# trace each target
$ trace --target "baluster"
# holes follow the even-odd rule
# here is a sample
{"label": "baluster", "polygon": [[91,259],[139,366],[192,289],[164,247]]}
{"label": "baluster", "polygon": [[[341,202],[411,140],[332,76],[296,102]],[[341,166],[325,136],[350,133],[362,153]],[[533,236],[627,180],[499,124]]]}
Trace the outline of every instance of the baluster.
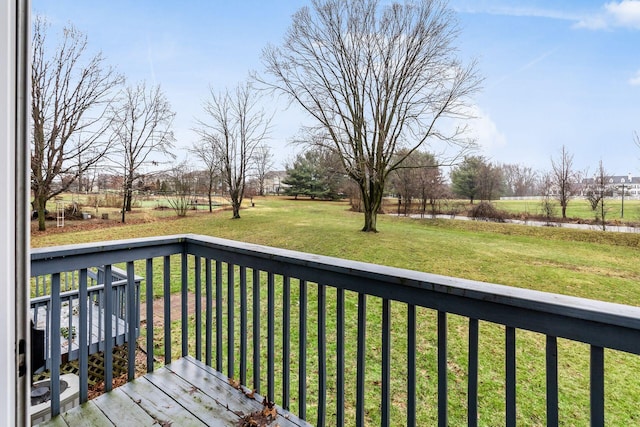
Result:
{"label": "baluster", "polygon": [[227,263],[227,307],[228,311],[227,316],[227,341],[228,377],[233,379],[235,376],[235,365],[234,361],[235,351],[235,344],[234,340],[235,334],[234,303],[235,279],[234,275],[235,267],[233,264]]}
{"label": "baluster", "polygon": [[478,394],[478,358],[479,336],[479,324],[478,319],[469,318],[469,325],[468,364],[468,400],[467,404],[468,408],[468,426],[473,427],[477,426],[478,416],[477,408]]}
{"label": "baluster", "polygon": [[145,281],[146,293],[146,342],[147,364],[147,372],[153,372],[154,368],[154,359],[153,354],[154,348],[153,344],[154,340],[154,327],[153,298],[154,300],[153,291],[153,258],[146,259],[146,277]]}
{"label": "baluster", "polygon": [[307,385],[306,380],[306,356],[307,334],[307,325],[306,321],[307,317],[307,282],[301,279],[299,282],[299,362],[299,378],[298,393],[299,407],[298,416],[302,419],[306,419],[306,389]]}
{"label": "baluster", "polygon": [[506,329],[506,406],[506,423],[507,427],[515,427],[516,423],[516,337],[515,328],[507,326]]}
{"label": "baluster", "polygon": [[164,321],[164,340],[165,364],[171,364],[171,304],[170,297],[171,299],[170,279],[170,256],[164,256],[163,275]]}
{"label": "baluster", "polygon": [[590,389],[591,421],[590,419],[591,426],[605,426],[604,405],[604,350],[602,347],[591,345],[590,350]]}
{"label": "baluster", "polygon": [[382,402],[381,425],[385,426],[389,426],[390,420],[390,385],[391,381],[390,372],[390,349],[391,345],[390,334],[390,317],[391,313],[390,306],[390,301],[387,299],[383,299],[382,304],[382,388]]}
{"label": "baluster", "polygon": [[240,380],[241,384],[246,385],[247,357],[247,286],[246,267],[242,266],[240,268]]}
{"label": "baluster", "polygon": [[104,302],[105,306],[103,311],[104,315],[104,340],[105,344],[104,349],[104,358],[105,392],[112,391],[113,362],[113,343],[112,339],[113,331],[113,314],[113,299],[112,276],[112,265],[105,265],[105,272],[104,295]]}
{"label": "baluster", "polygon": [[290,391],[290,311],[290,278],[286,275],[283,279],[283,366],[282,375],[283,387],[282,408],[289,410]]}
{"label": "baluster", "polygon": [[416,427],[416,309],[415,305],[408,304],[407,323],[407,392],[407,427]]}
{"label": "baluster", "polygon": [[447,377],[448,373],[447,362],[447,312],[438,311],[437,331],[438,337],[438,410],[438,425],[441,427],[446,427],[448,423],[447,405],[448,403]]}
{"label": "baluster", "polygon": [[558,417],[558,369],[557,338],[553,336],[547,335],[546,338],[546,372],[547,420],[547,426],[558,426],[559,422]]}
{"label": "baluster", "polygon": [[344,384],[345,380],[344,376],[345,364],[345,351],[344,347],[345,331],[345,296],[343,288],[336,288],[337,324],[336,337],[337,341],[336,368],[337,372],[336,397],[336,425],[340,426],[344,426],[344,409],[345,405],[344,398]]}
{"label": "baluster", "polygon": [[196,340],[195,344],[196,360],[202,360],[202,327],[201,286],[201,259],[199,256],[195,256],[195,328]]}

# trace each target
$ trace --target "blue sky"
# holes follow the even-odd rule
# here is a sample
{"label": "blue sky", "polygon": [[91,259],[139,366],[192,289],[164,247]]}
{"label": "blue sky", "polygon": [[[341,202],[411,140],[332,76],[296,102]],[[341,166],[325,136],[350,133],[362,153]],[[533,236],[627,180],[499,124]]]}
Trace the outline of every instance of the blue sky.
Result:
{"label": "blue sky", "polygon": [[[482,90],[473,100],[476,118],[471,125],[481,147],[479,153],[498,163],[518,163],[540,170],[549,170],[551,157],[556,158],[563,144],[573,154],[575,168],[593,173],[601,159],[609,174],[640,176],[640,149],[633,144],[633,131],[640,131],[640,0],[599,1],[595,0],[565,1],[450,0],[450,6],[456,11],[461,31],[457,43],[462,58],[477,58],[480,74],[485,78]],[[303,0],[269,1],[261,0],[217,1],[112,0],[105,2],[32,0],[32,13],[45,15],[52,25],[49,36],[56,36],[63,25],[70,21],[88,35],[90,50],[102,50],[107,59],[133,84],[141,80],[161,85],[177,114],[174,125],[178,147],[187,147],[197,140],[191,129],[210,86],[217,91],[243,80],[250,70],[262,71],[260,52],[267,43],[279,44],[295,11],[310,2]],[[275,113],[270,141],[279,169],[298,150],[287,142],[296,132],[306,117],[295,108],[285,109],[283,103],[270,98],[265,105]],[[182,159],[187,155],[177,150]]]}

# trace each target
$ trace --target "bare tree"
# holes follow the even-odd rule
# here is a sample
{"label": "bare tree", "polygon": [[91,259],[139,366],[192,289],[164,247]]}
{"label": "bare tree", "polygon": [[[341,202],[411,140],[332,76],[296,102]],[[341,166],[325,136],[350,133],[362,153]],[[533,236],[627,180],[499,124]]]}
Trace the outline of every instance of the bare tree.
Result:
{"label": "bare tree", "polygon": [[[41,18],[34,19],[32,50],[32,103],[33,139],[31,162],[31,185],[34,196],[34,207],[38,213],[39,230],[46,230],[45,215],[47,201],[64,191],[81,175],[100,161],[108,152],[113,142],[105,131],[110,127],[109,105],[113,100],[114,89],[124,81],[112,68],[105,65],[105,59],[100,52],[92,56],[87,50],[87,36],[72,26],[65,27],[58,47],[50,50],[47,40],[47,23]],[[70,178],[60,182],[62,176]],[[53,185],[58,180],[60,185]]]}
{"label": "bare tree", "polygon": [[612,192],[611,181],[611,176],[606,172],[601,159],[598,168],[592,179],[587,183],[586,197],[589,202],[591,207],[595,214],[595,218],[596,222],[600,220],[603,232],[606,230],[606,216],[608,212],[608,208],[606,206],[606,197],[608,192]]}
{"label": "bare tree", "polygon": [[258,104],[259,98],[257,92],[248,81],[237,86],[234,92],[225,91],[217,94],[210,90],[210,98],[204,102],[205,120],[198,120],[199,127],[195,130],[203,140],[214,142],[218,144],[217,151],[220,156],[223,180],[227,188],[232,207],[234,219],[240,218],[240,209],[244,195],[248,170],[258,147],[267,137],[269,130],[271,119]]}
{"label": "bare tree", "polygon": [[538,181],[538,174],[530,167],[518,164],[504,164],[500,166],[502,172],[505,194],[507,196],[516,196],[520,197],[525,196],[531,196],[535,194]]}
{"label": "bare tree", "polygon": [[221,160],[221,155],[218,150],[220,149],[221,145],[217,135],[213,135],[209,137],[203,137],[199,143],[194,143],[190,151],[196,155],[204,164],[206,168],[207,186],[207,191],[209,210],[211,213],[213,210],[213,193],[216,180],[220,178],[222,169]]}
{"label": "bare tree", "polygon": [[566,220],[566,211],[569,201],[575,196],[577,188],[576,184],[577,180],[577,175],[573,168],[573,155],[569,153],[563,144],[559,157],[555,160],[551,158],[552,168],[551,175],[553,185],[555,188],[556,197],[561,207],[562,218]]}
{"label": "bare tree", "polygon": [[421,147],[441,142],[454,147],[458,154],[472,146],[463,126],[447,132],[436,126],[446,118],[468,118],[467,100],[478,89],[480,80],[476,75],[475,63],[465,66],[457,59],[454,43],[458,30],[453,13],[443,2],[436,0],[409,1],[382,6],[378,0],[312,0],[312,7],[304,7],[296,13],[281,47],[269,46],[262,52],[266,70],[274,81],[262,81],[276,91],[286,95],[316,119],[317,127],[330,137],[321,142],[329,145],[340,154],[344,169],[360,190],[364,215],[363,231],[375,232],[377,215],[381,206],[385,183],[391,171],[399,167],[404,159],[396,155],[401,148],[407,149],[407,155]]}
{"label": "bare tree", "polygon": [[194,176],[187,162],[183,161],[172,168],[170,172],[171,185],[173,190],[171,195],[167,195],[167,201],[179,217],[185,217],[193,197],[194,184],[193,186]]}
{"label": "bare tree", "polygon": [[113,130],[121,147],[121,157],[116,160],[123,171],[124,182],[122,218],[122,222],[125,222],[125,212],[131,212],[133,193],[133,184],[137,174],[142,166],[148,162],[155,162],[154,153],[176,158],[170,150],[173,146],[174,138],[171,128],[175,114],[171,109],[170,104],[158,85],[147,90],[145,82],[132,87],[127,87],[124,92],[122,103],[113,113],[115,118]]}
{"label": "bare tree", "polygon": [[273,158],[273,154],[270,147],[266,144],[262,144],[255,149],[253,161],[255,175],[258,185],[258,196],[264,196],[265,192],[265,179],[266,175],[274,165]]}

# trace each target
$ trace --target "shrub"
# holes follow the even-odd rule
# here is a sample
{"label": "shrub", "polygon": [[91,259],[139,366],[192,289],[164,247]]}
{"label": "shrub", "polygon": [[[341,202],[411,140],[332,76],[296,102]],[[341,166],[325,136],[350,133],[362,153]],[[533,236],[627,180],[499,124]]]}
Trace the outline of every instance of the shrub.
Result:
{"label": "shrub", "polygon": [[494,207],[491,203],[483,201],[472,208],[469,214],[469,216],[475,219],[480,220],[499,222],[505,222],[505,214]]}

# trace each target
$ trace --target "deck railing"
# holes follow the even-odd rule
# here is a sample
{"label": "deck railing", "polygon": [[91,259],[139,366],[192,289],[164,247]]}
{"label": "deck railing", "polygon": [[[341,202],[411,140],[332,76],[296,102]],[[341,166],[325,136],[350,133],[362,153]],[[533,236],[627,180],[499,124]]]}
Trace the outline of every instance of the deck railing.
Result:
{"label": "deck railing", "polygon": [[[77,271],[63,272],[60,276],[60,311],[55,311],[61,322],[61,333],[62,339],[60,350],[62,356],[68,361],[78,359],[78,352],[79,308],[81,301],[87,306],[88,337],[89,355],[104,350],[105,336],[102,322],[104,318],[104,267],[100,266],[92,269],[87,269],[87,299],[83,301],[79,297],[79,275]],[[51,352],[51,340],[52,300],[51,295],[52,275],[47,276],[35,276],[32,285],[32,295],[36,295],[30,300],[31,316],[36,328],[44,330],[45,341],[44,345],[46,368],[50,370]],[[111,313],[113,317],[111,338],[117,346],[125,343],[127,330],[129,324],[126,315],[127,303],[126,299],[127,277],[126,272],[116,267],[112,267],[112,280],[111,284],[113,305]],[[139,305],[139,288],[142,278],[138,275],[134,278],[137,300],[136,305]],[[139,327],[139,315],[132,323],[136,331]]]}
{"label": "deck railing", "polygon": [[[105,266],[105,312],[110,313],[115,303],[109,291],[114,264],[124,263],[127,277],[127,316],[131,319],[138,317],[134,282],[135,272],[143,276],[146,315],[145,344],[148,371],[179,356],[192,355],[285,408],[318,425],[382,423],[421,424],[415,418],[424,407],[435,407],[431,416],[441,426],[448,425],[451,408],[462,406],[467,425],[474,426],[487,414],[477,409],[487,390],[497,393],[506,426],[520,424],[517,398],[521,338],[530,347],[541,344],[541,366],[532,367],[543,372],[542,400],[545,408],[536,418],[546,425],[559,425],[559,377],[558,352],[567,340],[588,345],[588,414],[592,425],[605,424],[605,348],[640,355],[640,308],[453,278],[201,236],[183,235],[33,250],[31,268],[32,276],[51,275],[52,311],[60,310],[60,275],[75,270],[79,278],[79,299],[87,299],[89,268]],[[87,311],[81,303],[79,333],[80,401],[87,401]],[[105,340],[105,391],[112,390],[112,340]],[[482,384],[482,372],[488,362],[502,377],[501,385],[493,389]],[[491,356],[484,355],[484,326],[501,329]],[[174,320],[168,296],[173,290],[181,295],[181,317]],[[128,345],[128,380],[134,379],[136,346]],[[154,325],[154,298],[164,298],[160,325]],[[59,377],[59,354],[52,353],[51,376]],[[59,413],[58,390],[53,380],[52,414]],[[59,348],[59,334],[52,334],[52,348]],[[111,316],[104,316],[105,331],[111,331]],[[196,315],[189,314],[188,303],[193,297]],[[428,359],[433,359],[433,372],[424,370]],[[53,317],[50,328],[60,329],[60,322]],[[135,342],[135,330],[129,328],[129,342]],[[537,337],[532,340],[526,331],[533,331]],[[399,395],[403,405],[395,404]]]}

